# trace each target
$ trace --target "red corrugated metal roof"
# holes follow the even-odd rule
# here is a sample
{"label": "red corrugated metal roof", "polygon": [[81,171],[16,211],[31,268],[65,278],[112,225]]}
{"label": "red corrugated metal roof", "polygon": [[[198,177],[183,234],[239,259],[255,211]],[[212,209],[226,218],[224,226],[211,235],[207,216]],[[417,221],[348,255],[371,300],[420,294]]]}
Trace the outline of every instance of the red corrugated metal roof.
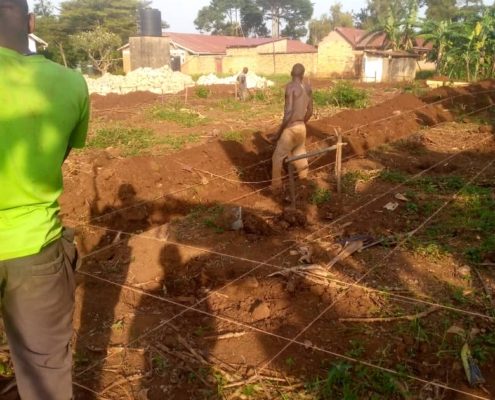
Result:
{"label": "red corrugated metal roof", "polygon": [[288,40],[288,46],[287,53],[315,53],[317,52],[317,48],[311,45],[302,42],[297,40]]}
{"label": "red corrugated metal roof", "polygon": [[335,30],[342,36],[354,47],[356,47],[358,43],[361,39],[363,37],[367,34],[367,31],[359,29],[353,28],[341,27],[337,27]]}
{"label": "red corrugated metal roof", "polygon": [[382,32],[373,32],[375,33],[370,33],[361,38],[356,47],[362,49],[370,49],[368,48],[377,49],[385,49],[388,45],[388,41],[386,33]]}
{"label": "red corrugated metal roof", "polygon": [[[227,48],[238,47],[254,47],[273,42],[273,38],[247,38],[231,36],[224,36],[182,33],[167,32],[163,35],[170,37],[172,42],[181,47],[194,53],[201,54],[226,54]],[[296,40],[288,40],[288,52],[293,53],[316,52],[316,48]],[[276,39],[276,41],[285,39]]]}

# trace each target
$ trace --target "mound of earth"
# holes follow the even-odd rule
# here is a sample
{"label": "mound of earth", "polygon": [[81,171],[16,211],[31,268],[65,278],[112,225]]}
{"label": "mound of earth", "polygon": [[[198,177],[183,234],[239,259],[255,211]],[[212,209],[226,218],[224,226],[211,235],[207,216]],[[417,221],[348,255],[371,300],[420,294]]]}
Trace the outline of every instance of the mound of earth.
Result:
{"label": "mound of earth", "polygon": [[309,134],[322,138],[334,134],[338,130],[343,133],[344,141],[350,144],[350,151],[355,154],[361,154],[370,149],[385,143],[398,140],[415,132],[423,126],[431,126],[441,122],[452,121],[452,115],[439,105],[430,105],[411,94],[401,94],[393,99],[373,107],[361,110],[347,110],[331,117],[318,120],[309,123],[308,128]]}

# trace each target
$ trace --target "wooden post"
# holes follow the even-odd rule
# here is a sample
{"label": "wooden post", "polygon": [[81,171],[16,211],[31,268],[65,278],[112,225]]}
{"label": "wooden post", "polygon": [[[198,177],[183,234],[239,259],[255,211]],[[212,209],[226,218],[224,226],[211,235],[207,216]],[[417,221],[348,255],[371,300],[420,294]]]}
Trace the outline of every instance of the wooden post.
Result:
{"label": "wooden post", "polygon": [[185,104],[187,104],[188,100],[188,87],[184,82],[185,98]]}
{"label": "wooden post", "polygon": [[341,187],[342,165],[342,136],[341,132],[336,130],[337,136],[337,143],[336,156],[335,169],[337,184],[337,192],[340,196],[341,194]]}
{"label": "wooden post", "polygon": [[291,207],[292,209],[296,209],[296,201],[295,184],[294,167],[292,163],[293,162],[288,162],[289,182],[290,189],[291,203]]}

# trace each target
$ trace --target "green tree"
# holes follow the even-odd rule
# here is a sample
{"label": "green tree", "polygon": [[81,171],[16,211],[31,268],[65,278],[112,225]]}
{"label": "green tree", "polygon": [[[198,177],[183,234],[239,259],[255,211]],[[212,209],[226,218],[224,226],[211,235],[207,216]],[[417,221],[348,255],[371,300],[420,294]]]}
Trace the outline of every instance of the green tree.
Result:
{"label": "green tree", "polygon": [[96,27],[94,30],[80,33],[70,37],[71,41],[75,49],[82,51],[85,53],[93,65],[95,69],[104,74],[108,71],[110,67],[114,65],[114,54],[121,42],[120,38],[117,34],[110,32],[105,28],[101,27]]}
{"label": "green tree", "polygon": [[430,60],[435,62],[436,66],[436,72],[438,73],[444,70],[444,58],[446,54],[446,49],[449,47],[452,23],[450,20],[438,21],[426,19],[422,27],[419,36],[425,40],[425,43],[429,43],[433,45],[433,49],[429,56]]}
{"label": "green tree", "polygon": [[458,14],[460,10],[457,6],[457,0],[426,0],[426,16],[429,21],[440,21],[453,20]]}
{"label": "green tree", "polygon": [[208,32],[217,35],[248,36],[263,36],[267,34],[267,30],[263,18],[261,11],[256,5],[253,0],[211,0],[210,4],[199,10],[196,20],[194,22],[197,29],[201,32]]}
{"label": "green tree", "polygon": [[342,3],[338,2],[331,6],[330,11],[330,15],[324,14],[318,19],[312,19],[309,24],[309,37],[308,44],[316,45],[333,30],[338,27],[353,27],[353,15],[348,12],[344,12],[342,8]]}
{"label": "green tree", "polygon": [[96,29],[98,27],[102,27],[120,37],[122,43],[128,40],[129,36],[137,34],[138,8],[144,5],[138,0],[67,0],[61,3],[60,18],[60,22],[64,31],[70,35],[85,31]]}
{"label": "green tree", "polygon": [[307,33],[306,23],[311,19],[314,10],[313,5],[310,0],[256,0],[256,4],[259,6],[267,20],[271,21],[272,25],[272,36],[276,37],[280,37],[280,28],[283,24],[285,26],[281,33],[284,36],[296,39],[300,38],[306,35]]}
{"label": "green tree", "polygon": [[465,79],[469,81],[495,77],[495,7],[491,6],[472,13],[463,15],[457,20],[453,22],[448,21],[438,22],[429,21],[424,24],[421,34],[427,41],[433,44],[434,50],[430,55],[431,59],[436,62],[438,71],[443,74],[455,79]]}
{"label": "green tree", "polygon": [[378,20],[370,31],[374,33],[383,32],[387,35],[387,39],[389,43],[389,47],[393,50],[409,50],[414,46],[415,38],[417,34],[416,30],[419,25],[418,15],[420,4],[418,0],[394,0],[389,2],[387,11],[382,14],[382,12],[376,14]]}

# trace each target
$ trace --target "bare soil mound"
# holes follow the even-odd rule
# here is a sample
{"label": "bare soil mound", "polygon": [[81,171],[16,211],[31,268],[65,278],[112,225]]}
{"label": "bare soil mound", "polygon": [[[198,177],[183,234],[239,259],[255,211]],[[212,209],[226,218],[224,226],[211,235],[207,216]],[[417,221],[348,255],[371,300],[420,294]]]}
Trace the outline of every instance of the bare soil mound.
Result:
{"label": "bare soil mound", "polygon": [[430,126],[453,119],[451,114],[438,105],[429,105],[411,94],[401,94],[393,99],[373,107],[362,110],[348,110],[331,117],[311,122],[308,127],[310,135],[321,136],[334,135],[336,128],[343,133],[344,140],[350,144],[350,152],[360,154],[376,146],[402,138],[415,132],[422,126]]}

